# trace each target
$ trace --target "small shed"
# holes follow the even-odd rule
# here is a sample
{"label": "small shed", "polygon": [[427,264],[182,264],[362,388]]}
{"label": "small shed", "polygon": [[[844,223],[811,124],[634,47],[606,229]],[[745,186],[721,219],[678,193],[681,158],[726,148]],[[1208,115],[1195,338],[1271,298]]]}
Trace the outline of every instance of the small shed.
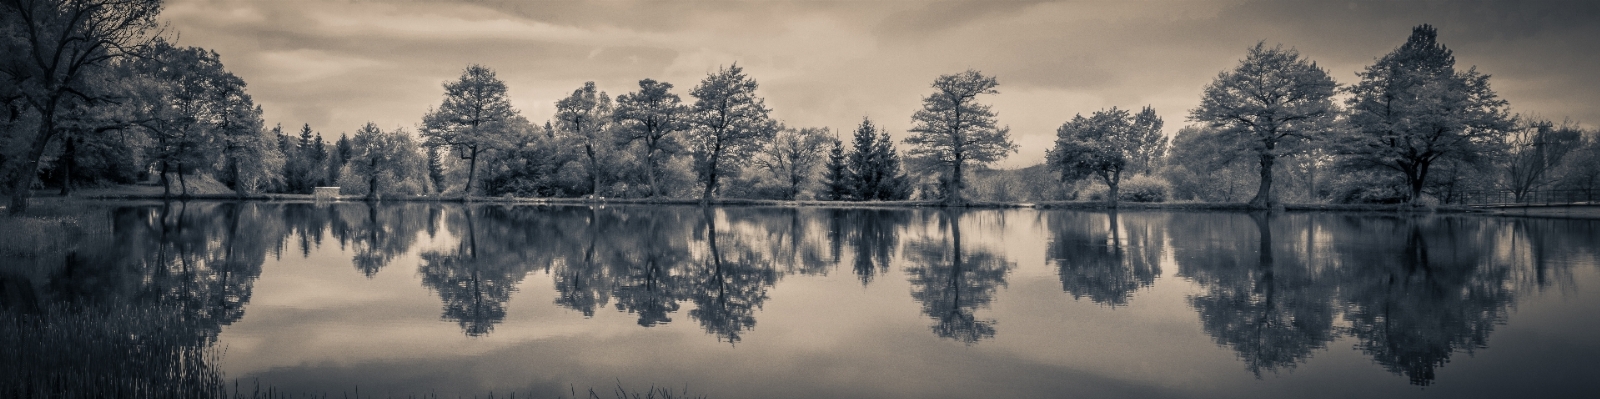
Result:
{"label": "small shed", "polygon": [[340,187],[335,186],[333,187],[315,187],[313,195],[314,199],[319,201],[330,200],[337,200],[340,193]]}

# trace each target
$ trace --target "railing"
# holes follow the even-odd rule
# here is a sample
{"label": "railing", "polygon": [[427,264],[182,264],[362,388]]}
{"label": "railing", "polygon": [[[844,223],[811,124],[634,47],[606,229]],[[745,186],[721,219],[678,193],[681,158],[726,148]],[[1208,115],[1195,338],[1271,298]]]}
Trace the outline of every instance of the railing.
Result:
{"label": "railing", "polygon": [[1512,190],[1476,190],[1457,193],[1457,198],[1453,198],[1451,203],[1465,205],[1500,206],[1553,205],[1600,205],[1600,191],[1594,190],[1536,190],[1527,192],[1519,200]]}

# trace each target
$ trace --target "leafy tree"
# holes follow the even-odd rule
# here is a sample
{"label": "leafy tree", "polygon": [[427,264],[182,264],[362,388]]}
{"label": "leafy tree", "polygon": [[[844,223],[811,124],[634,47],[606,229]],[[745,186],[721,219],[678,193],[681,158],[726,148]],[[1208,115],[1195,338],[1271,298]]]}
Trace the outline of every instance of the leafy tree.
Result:
{"label": "leafy tree", "polygon": [[251,107],[245,103],[219,104],[229,86],[242,86],[243,82],[224,70],[216,52],[196,47],[179,47],[164,40],[156,40],[149,48],[148,56],[140,59],[133,69],[142,79],[139,83],[140,98],[132,107],[138,125],[151,137],[151,145],[145,152],[159,168],[165,196],[170,194],[169,173],[177,173],[182,195],[188,195],[185,175],[209,168],[220,147],[227,148],[227,144],[217,145],[226,135],[215,132],[216,121],[229,117],[234,120],[230,124],[242,122],[250,125],[232,126],[237,131],[254,131],[253,122],[244,121],[260,118],[250,109],[229,109],[225,106]]}
{"label": "leafy tree", "polygon": [[593,82],[586,82],[583,87],[574,91],[570,96],[557,102],[556,109],[557,127],[564,133],[581,144],[588,162],[588,170],[592,183],[592,194],[599,197],[601,188],[600,155],[604,144],[611,143],[607,138],[612,120],[612,106],[610,98],[603,92],[597,90]]}
{"label": "leafy tree", "polygon": [[1600,131],[1594,130],[1589,130],[1583,133],[1582,144],[1570,154],[1567,160],[1561,169],[1560,188],[1577,191],[1574,196],[1580,196],[1587,201],[1592,201],[1600,197]]}
{"label": "leafy tree", "polygon": [[813,178],[816,169],[823,161],[823,145],[831,136],[827,128],[805,128],[797,129],[784,127],[777,133],[772,142],[754,161],[756,165],[766,169],[780,180],[784,188],[783,198],[794,201],[800,192]]}
{"label": "leafy tree", "polygon": [[212,81],[213,127],[222,146],[221,151],[228,171],[227,178],[238,195],[242,196],[281,179],[275,171],[281,170],[283,157],[273,144],[274,134],[264,129],[261,109],[245,91],[245,81],[226,71],[219,71]]}
{"label": "leafy tree", "polygon": [[757,82],[745,75],[740,67],[736,64],[710,74],[690,92],[696,99],[692,109],[694,127],[690,132],[691,147],[695,162],[695,170],[703,186],[701,201],[707,202],[718,187],[720,177],[734,173],[750,159],[752,154],[761,148],[761,144],[777,132],[777,123],[768,116],[770,111],[764,103],[764,99],[756,96]]}
{"label": "leafy tree", "polygon": [[405,131],[400,129],[390,132],[384,132],[373,123],[369,122],[361,128],[349,142],[352,151],[351,168],[352,172],[366,179],[368,187],[367,200],[377,200],[380,179],[395,180],[402,178],[403,163],[409,158],[415,158],[416,145]]}
{"label": "leafy tree", "polygon": [[20,214],[26,210],[39,162],[52,138],[60,132],[65,112],[76,105],[106,100],[105,95],[96,95],[86,77],[124,56],[142,49],[153,37],[150,33],[160,28],[156,17],[162,8],[160,0],[46,0],[40,1],[0,0],[0,24],[12,33],[0,36],[1,46],[8,54],[0,63],[0,74],[11,92],[10,109],[20,103],[38,118],[32,137],[18,137],[14,145],[24,146],[28,150],[10,161],[17,165],[12,176],[10,214]]}
{"label": "leafy tree", "polygon": [[494,71],[482,65],[473,64],[466,68],[458,81],[444,83],[444,100],[437,109],[430,109],[424,118],[421,134],[430,146],[448,145],[460,158],[468,161],[468,174],[463,194],[472,195],[477,173],[479,157],[486,152],[499,149],[505,145],[506,138],[520,125],[527,123],[509,103],[506,84],[495,77]]}
{"label": "leafy tree", "polygon": [[1505,100],[1499,99],[1489,86],[1488,76],[1473,69],[1457,72],[1452,52],[1437,41],[1437,30],[1425,24],[1416,27],[1405,43],[1358,74],[1362,80],[1348,91],[1353,95],[1347,101],[1350,129],[1340,140],[1338,148],[1350,168],[1391,170],[1403,176],[1412,202],[1419,201],[1434,164],[1453,160],[1468,163],[1482,163],[1499,150],[1505,133],[1511,126]]}
{"label": "leafy tree", "polygon": [[1172,198],[1183,200],[1198,200],[1218,202],[1237,202],[1243,200],[1244,191],[1258,176],[1244,161],[1249,155],[1243,145],[1236,143],[1241,137],[1204,125],[1191,125],[1180,129],[1172,140],[1172,149],[1160,174],[1173,184]]}
{"label": "leafy tree", "polygon": [[688,108],[683,105],[678,95],[671,93],[672,84],[643,78],[639,83],[640,87],[638,91],[619,96],[614,116],[624,143],[642,142],[647,180],[650,187],[650,197],[662,195],[658,180],[661,157],[669,157],[683,150],[677,133],[688,128]]}
{"label": "leafy tree", "polygon": [[1192,110],[1190,118],[1240,138],[1235,142],[1258,158],[1260,177],[1257,193],[1249,202],[1252,207],[1266,208],[1278,203],[1272,190],[1274,166],[1279,157],[1304,149],[1303,144],[1328,130],[1337,113],[1332,97],[1337,84],[1315,63],[1301,57],[1297,50],[1280,47],[1267,48],[1259,42],[1232,72],[1223,72],[1205,89],[1200,106]]}
{"label": "leafy tree", "polygon": [[824,183],[826,187],[825,199],[837,201],[848,199],[852,194],[853,189],[852,185],[853,179],[848,168],[847,158],[844,153],[842,142],[836,137],[831,140],[833,144],[829,152],[824,179]]}
{"label": "leafy tree", "polygon": [[1136,144],[1130,160],[1130,171],[1147,175],[1154,172],[1157,162],[1167,154],[1168,140],[1162,130],[1164,123],[1151,107],[1147,106],[1134,116],[1133,126],[1135,130],[1132,135],[1132,142]]}
{"label": "leafy tree", "polygon": [[1119,197],[1119,186],[1124,172],[1137,167],[1134,163],[1150,164],[1146,157],[1165,147],[1165,136],[1160,136],[1161,120],[1150,107],[1145,107],[1138,116],[1131,115],[1126,111],[1114,107],[1105,111],[1097,111],[1088,118],[1078,115],[1058,128],[1056,146],[1047,153],[1047,162],[1060,172],[1063,181],[1075,181],[1088,176],[1097,176],[1108,188],[1107,201],[1115,208]]}
{"label": "leafy tree", "polygon": [[946,190],[943,201],[948,205],[961,205],[965,203],[962,194],[965,168],[969,162],[979,165],[985,165],[999,160],[1018,149],[1009,137],[1009,127],[997,127],[996,116],[989,105],[978,103],[976,97],[983,94],[997,94],[997,80],[974,70],[969,70],[963,73],[939,76],[932,85],[936,92],[923,98],[923,108],[913,115],[912,135],[904,141],[913,147],[907,152],[913,156],[921,157],[944,167]]}
{"label": "leafy tree", "polygon": [[899,157],[887,132],[877,127],[864,117],[854,134],[854,149],[849,158],[851,186],[851,198],[862,200],[903,200],[910,195],[910,181],[901,169]]}
{"label": "leafy tree", "polygon": [[1567,156],[1582,143],[1582,130],[1571,124],[1565,124],[1557,129],[1549,120],[1532,120],[1521,123],[1506,136],[1506,156],[1501,166],[1504,174],[1504,184],[1513,194],[1516,201],[1522,202],[1529,192],[1546,186],[1556,180],[1554,174]]}

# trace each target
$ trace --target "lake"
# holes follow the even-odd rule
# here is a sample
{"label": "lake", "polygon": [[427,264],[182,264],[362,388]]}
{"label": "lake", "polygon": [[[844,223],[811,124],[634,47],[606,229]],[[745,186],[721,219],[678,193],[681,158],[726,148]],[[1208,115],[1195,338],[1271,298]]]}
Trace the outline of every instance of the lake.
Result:
{"label": "lake", "polygon": [[[92,313],[117,342],[82,344],[68,338],[9,350],[15,373],[94,375],[87,363],[150,362],[201,366],[214,379],[285,392],[388,396],[584,396],[591,387],[607,398],[618,384],[635,393],[653,385],[715,398],[772,397],[1503,397],[1584,396],[1600,389],[1600,221],[1366,213],[1098,212],[1030,209],[984,210],[740,207],[471,205],[419,203],[104,203],[83,214],[108,230],[85,238],[63,259],[42,259],[33,276],[10,277],[7,312],[44,312],[49,318]],[[158,346],[134,339],[144,335],[178,337]],[[183,352],[169,360],[152,346]]]}

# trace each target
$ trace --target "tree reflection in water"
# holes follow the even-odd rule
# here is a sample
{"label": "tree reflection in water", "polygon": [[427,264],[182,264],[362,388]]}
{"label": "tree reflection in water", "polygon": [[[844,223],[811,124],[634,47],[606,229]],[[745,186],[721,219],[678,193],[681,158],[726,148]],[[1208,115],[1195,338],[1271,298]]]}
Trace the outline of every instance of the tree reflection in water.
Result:
{"label": "tree reflection in water", "polygon": [[1262,373],[1294,368],[1338,336],[1334,324],[1333,279],[1321,275],[1323,269],[1314,267],[1314,254],[1307,248],[1297,249],[1275,243],[1271,225],[1275,216],[1258,212],[1249,215],[1257,240],[1255,244],[1229,237],[1252,228],[1236,224],[1239,218],[1229,218],[1226,224],[1218,225],[1216,218],[1184,219],[1173,224],[1174,234],[1197,244],[1193,246],[1179,246],[1175,255],[1179,262],[1179,274],[1201,284],[1205,293],[1190,296],[1189,302],[1200,315],[1203,329],[1221,345],[1234,349],[1249,371],[1260,377]]}
{"label": "tree reflection in water", "polygon": [[1147,215],[1136,215],[1130,220],[1126,216],[1119,220],[1119,213],[1114,209],[1107,213],[1107,221],[1100,221],[1098,215],[1086,213],[1057,213],[1049,215],[1049,224],[1052,237],[1046,259],[1056,263],[1063,290],[1077,299],[1087,297],[1093,302],[1113,307],[1127,305],[1134,291],[1153,285],[1161,273],[1159,262],[1163,243],[1156,227],[1164,223]]}
{"label": "tree reflection in water", "polygon": [[741,341],[741,333],[755,326],[754,312],[768,299],[767,289],[778,281],[778,273],[763,255],[738,235],[720,233],[717,226],[718,212],[712,208],[703,208],[704,238],[707,250],[703,258],[695,262],[686,277],[690,286],[688,297],[697,307],[688,313],[709,333],[730,343]]}
{"label": "tree reflection in water", "polygon": [[980,320],[973,314],[977,308],[986,307],[993,299],[997,287],[1005,285],[1005,276],[1014,265],[1001,256],[986,249],[967,251],[963,249],[960,222],[961,211],[942,210],[937,213],[940,230],[948,227],[949,234],[937,239],[930,238],[910,243],[907,249],[906,272],[911,275],[912,298],[922,304],[923,313],[937,321],[932,329],[938,336],[971,344],[995,336],[995,320]]}
{"label": "tree reflection in water", "polygon": [[1485,346],[1494,326],[1503,322],[1514,296],[1510,286],[1510,268],[1504,263],[1492,261],[1488,255],[1490,236],[1480,223],[1464,223],[1459,218],[1362,221],[1346,220],[1354,228],[1373,233],[1355,235],[1347,250],[1340,251],[1347,266],[1343,270],[1345,317],[1351,324],[1350,332],[1358,341],[1357,346],[1390,372],[1407,376],[1415,385],[1428,385],[1435,379],[1435,369],[1447,363],[1455,351],[1470,353]]}

